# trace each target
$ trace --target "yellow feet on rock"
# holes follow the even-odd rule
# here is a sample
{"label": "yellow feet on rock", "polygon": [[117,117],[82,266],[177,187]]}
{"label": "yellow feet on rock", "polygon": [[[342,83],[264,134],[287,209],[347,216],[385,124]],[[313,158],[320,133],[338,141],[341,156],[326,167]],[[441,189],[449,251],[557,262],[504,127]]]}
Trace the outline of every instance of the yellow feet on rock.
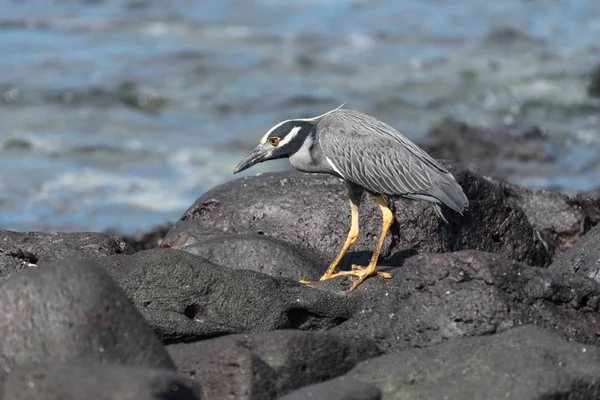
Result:
{"label": "yellow feet on rock", "polygon": [[[370,276],[376,275],[386,279],[392,279],[392,274],[385,272],[375,271],[375,269],[371,267],[364,267],[356,265],[352,265],[352,271],[344,271],[333,274],[329,276],[325,275],[320,278],[321,281],[337,277],[346,276],[355,276],[359,278],[349,289],[349,291],[352,291],[361,284],[364,280]],[[305,280],[298,281],[303,284],[307,284],[312,283]]]}
{"label": "yellow feet on rock", "polygon": [[339,272],[330,276],[332,278],[342,276],[355,276],[359,278],[349,289],[349,291],[352,291],[366,279],[370,276],[376,275],[382,277],[386,279],[391,279],[392,275],[389,273],[376,271],[374,267],[369,266],[367,267],[363,267],[356,265],[352,265],[352,270]]}

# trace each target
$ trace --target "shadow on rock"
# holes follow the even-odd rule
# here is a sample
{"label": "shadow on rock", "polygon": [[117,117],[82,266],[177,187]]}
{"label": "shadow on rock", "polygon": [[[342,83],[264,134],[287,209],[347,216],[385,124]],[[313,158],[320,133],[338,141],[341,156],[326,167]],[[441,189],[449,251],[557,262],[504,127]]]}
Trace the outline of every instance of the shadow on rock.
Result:
{"label": "shadow on rock", "polygon": [[[339,252],[347,236],[350,223],[349,201],[345,184],[339,179],[325,175],[303,174],[295,172],[283,172],[243,178],[218,186],[201,196],[175,225],[165,238],[164,245],[169,246],[177,243],[181,235],[189,235],[201,240],[224,234],[261,234],[283,240],[307,251],[322,254],[330,262]],[[402,251],[422,253],[455,251],[465,249],[475,249],[496,253],[534,265],[545,266],[550,263],[550,254],[520,207],[509,201],[498,185],[469,171],[453,169],[454,174],[472,203],[463,217],[445,208],[445,214],[450,223],[446,224],[437,216],[430,204],[403,199],[396,200],[393,206],[395,221],[386,240],[382,256],[389,258]],[[352,255],[363,255],[365,251],[372,252],[376,245],[381,228],[381,215],[375,202],[370,198],[362,202],[360,218],[360,236],[341,266],[348,270],[351,263],[364,264],[364,258],[355,259]]]}
{"label": "shadow on rock", "polygon": [[346,341],[336,334],[321,332],[305,332],[289,330],[250,335],[231,335],[226,337],[187,344],[172,345],[167,348],[179,371],[187,374],[200,382],[204,392],[208,398],[223,399],[228,397],[265,399],[277,397],[304,386],[336,377],[347,372],[360,361],[379,355],[379,351],[373,343],[364,339],[353,341]]}
{"label": "shadow on rock", "polygon": [[301,250],[286,242],[262,235],[225,235],[203,240],[199,240],[192,236],[193,232],[186,232],[179,236],[177,241],[168,247],[198,255],[214,263],[231,268],[252,270],[276,277],[284,277],[299,280],[309,280],[318,279],[328,264],[317,256]]}
{"label": "shadow on rock", "polygon": [[130,367],[109,364],[89,363],[64,364],[54,361],[49,363],[28,365],[16,368],[7,377],[4,384],[4,400],[61,400],[70,399],[75,400],[92,398],[98,400],[201,400],[201,391],[199,385],[192,380],[171,371]]}
{"label": "shadow on rock", "polygon": [[103,265],[126,292],[163,340],[170,341],[194,340],[232,333],[264,332],[276,329],[326,330],[338,325],[349,318],[357,306],[357,299],[345,291],[335,292],[310,288],[293,280],[273,278],[255,271],[227,268],[213,263],[201,257],[174,249],[152,249],[138,252],[132,255],[117,255],[103,259]]}
{"label": "shadow on rock", "polygon": [[100,266],[90,261],[72,261],[64,260],[45,264],[19,272],[0,284],[0,365],[4,369],[27,363],[43,362],[49,360],[71,361],[85,359],[118,364],[156,368],[173,368],[172,363],[158,338],[121,289]]}

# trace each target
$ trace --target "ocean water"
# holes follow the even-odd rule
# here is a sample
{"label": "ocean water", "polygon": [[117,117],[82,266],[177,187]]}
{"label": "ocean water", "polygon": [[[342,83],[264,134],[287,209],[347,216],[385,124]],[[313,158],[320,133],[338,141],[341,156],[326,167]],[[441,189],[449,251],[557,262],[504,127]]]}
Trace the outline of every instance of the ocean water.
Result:
{"label": "ocean water", "polygon": [[[511,123],[539,126],[559,151],[556,163],[508,179],[535,188],[552,188],[570,193],[600,188],[600,102],[587,95],[590,73],[600,60],[600,3],[596,0],[509,0],[501,2],[421,0],[244,1],[56,0],[0,1],[0,228],[23,230],[103,230],[112,228],[131,234],[179,217],[199,195],[218,184],[237,177],[230,173],[268,128],[283,119],[320,114],[343,103],[383,119],[417,142],[426,138],[427,130],[449,116],[480,127]],[[281,160],[254,167],[245,174],[288,168]]]}

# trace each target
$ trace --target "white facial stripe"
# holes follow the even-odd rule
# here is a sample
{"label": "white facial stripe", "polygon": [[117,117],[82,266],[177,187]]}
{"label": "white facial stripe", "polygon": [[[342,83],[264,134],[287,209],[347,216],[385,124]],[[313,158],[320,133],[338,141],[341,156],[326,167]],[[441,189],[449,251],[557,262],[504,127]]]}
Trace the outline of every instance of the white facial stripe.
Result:
{"label": "white facial stripe", "polygon": [[261,138],[260,142],[261,144],[265,144],[270,134],[279,127],[284,124],[291,121],[292,120],[288,120],[281,122],[274,126]]}
{"label": "white facial stripe", "polygon": [[302,128],[303,127],[294,127],[279,143],[278,147],[280,147],[284,146],[296,137],[298,133]]}
{"label": "white facial stripe", "polygon": [[[260,143],[264,145],[267,141],[270,134],[276,129],[282,125],[291,121],[313,121],[323,117],[338,110],[345,105],[345,101],[344,103],[335,109],[318,116],[310,118],[299,119],[291,120],[287,120],[279,123],[274,126],[261,138]],[[287,140],[282,141],[282,144],[288,143],[293,137],[288,140],[286,141]],[[297,130],[294,135],[294,137],[297,133]]]}

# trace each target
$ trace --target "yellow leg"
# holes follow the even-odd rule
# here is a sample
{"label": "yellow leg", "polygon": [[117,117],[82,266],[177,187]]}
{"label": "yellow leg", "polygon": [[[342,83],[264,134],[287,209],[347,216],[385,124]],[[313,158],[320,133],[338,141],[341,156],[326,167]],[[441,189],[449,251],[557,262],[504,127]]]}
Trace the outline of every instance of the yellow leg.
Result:
{"label": "yellow leg", "polygon": [[349,289],[349,291],[353,291],[361,283],[368,277],[374,275],[378,275],[388,279],[392,277],[391,274],[382,272],[376,272],[376,265],[387,233],[393,221],[393,215],[391,211],[387,206],[385,202],[381,196],[377,196],[376,200],[381,210],[383,219],[382,226],[382,230],[377,247],[376,248],[369,264],[366,268],[354,265],[352,267],[352,271],[345,271],[329,276],[331,278],[341,276],[355,276],[359,278]]}
{"label": "yellow leg", "polygon": [[[350,203],[351,209],[351,226],[347,238],[343,247],[340,253],[330,266],[327,271],[319,280],[324,280],[329,279],[332,275],[335,269],[344,256],[348,250],[358,237],[359,233],[359,211],[358,206],[351,201]],[[300,283],[311,283],[301,279]]]}

